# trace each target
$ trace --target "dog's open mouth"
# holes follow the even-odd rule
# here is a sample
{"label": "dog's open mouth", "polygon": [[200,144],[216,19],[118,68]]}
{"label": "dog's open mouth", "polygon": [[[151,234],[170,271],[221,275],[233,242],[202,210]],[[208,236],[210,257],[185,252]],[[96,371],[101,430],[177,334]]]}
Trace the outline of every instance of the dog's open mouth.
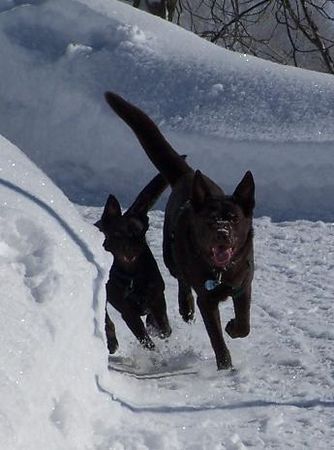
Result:
{"label": "dog's open mouth", "polygon": [[216,245],[218,246],[212,247],[211,252],[212,250],[211,258],[213,262],[216,267],[222,267],[220,268],[226,267],[229,263],[233,255],[233,250],[231,247],[227,248],[221,245]]}

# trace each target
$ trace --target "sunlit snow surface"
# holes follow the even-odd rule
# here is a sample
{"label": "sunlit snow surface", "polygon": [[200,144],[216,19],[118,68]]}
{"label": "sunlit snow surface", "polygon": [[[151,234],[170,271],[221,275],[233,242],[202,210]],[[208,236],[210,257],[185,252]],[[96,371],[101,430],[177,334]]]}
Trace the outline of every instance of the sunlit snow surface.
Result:
{"label": "sunlit snow surface", "polygon": [[[330,449],[334,437],[333,426],[334,390],[333,275],[334,224],[305,221],[275,224],[266,217],[255,221],[256,264],[251,336],[234,342],[227,338],[234,360],[234,371],[217,372],[211,348],[200,316],[192,326],[184,324],[178,315],[176,285],[162,264],[161,252],[162,212],[152,212],[148,239],[165,278],[169,314],[173,332],[168,341],[157,341],[157,351],[149,352],[141,349],[116,312],[109,310],[116,325],[120,346],[108,372],[106,349],[103,339],[104,284],[112,259],[102,251],[102,237],[92,224],[101,213],[99,208],[79,207],[84,221],[59,190],[14,147],[1,139],[0,235],[1,293],[0,313],[0,442],[5,450],[80,450],[85,449],[164,450],[311,448]],[[230,302],[221,307],[224,324],[233,315]],[[122,373],[127,364],[134,373]]]}
{"label": "sunlit snow surface", "polygon": [[101,239],[93,228],[83,223],[74,207],[40,170],[12,145],[0,136],[0,267],[1,300],[0,307],[0,433],[1,449],[84,449],[93,432],[91,411],[97,392],[94,378],[97,371],[104,372],[107,361],[103,341],[103,325],[100,319],[103,296],[105,271],[103,267],[104,255],[100,250]]}
{"label": "sunlit snow surface", "polygon": [[251,168],[257,180],[257,216],[268,215],[276,220],[317,219],[334,221],[333,145],[334,141],[334,85],[332,76],[274,64],[244,55],[230,52],[209,43],[180,28],[114,0],[2,0],[0,10],[0,133],[16,144],[38,164],[74,202],[82,204],[102,205],[111,187],[124,204],[128,204],[154,171],[130,131],[110,110],[102,98],[105,90],[114,90],[141,107],[156,121],[172,143],[182,153],[187,153],[190,163],[209,174],[229,193],[246,170]]}
{"label": "sunlit snow surface", "polygon": [[[55,0],[45,1],[3,0],[0,4],[0,132],[12,140],[44,170],[39,170],[14,146],[0,136],[0,450],[162,450],[332,449],[334,439],[334,290],[333,77],[274,65],[216,48],[171,25],[111,0]],[[214,178],[229,193],[248,167],[255,173],[257,193],[257,215],[271,215],[255,219],[256,264],[250,337],[238,341],[226,338],[234,360],[234,371],[217,372],[211,347],[199,314],[191,327],[183,323],[178,314],[176,284],[163,266],[161,254],[162,211],[153,211],[150,217],[149,241],[165,279],[168,310],[173,332],[167,341],[156,340],[156,352],[143,351],[112,307],[109,312],[115,322],[120,348],[108,366],[103,327],[105,293],[104,286],[112,258],[102,250],[103,237],[93,225],[102,209],[89,206],[74,207],[61,192],[86,205],[102,204],[109,192],[117,194],[126,208],[154,172],[128,128],[104,105],[103,90],[114,89],[148,111],[179,150],[188,154],[189,162]],[[220,306],[224,325],[233,316],[231,301]],[[315,220],[275,223],[272,218],[290,220],[297,217]],[[49,181],[48,174],[58,183],[58,188]]]}

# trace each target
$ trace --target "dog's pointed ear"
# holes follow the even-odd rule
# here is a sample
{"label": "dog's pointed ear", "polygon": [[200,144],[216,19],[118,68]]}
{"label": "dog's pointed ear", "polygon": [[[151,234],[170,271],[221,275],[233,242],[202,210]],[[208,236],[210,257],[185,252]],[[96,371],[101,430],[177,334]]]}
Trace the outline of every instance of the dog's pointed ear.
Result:
{"label": "dog's pointed ear", "polygon": [[122,214],[120,205],[116,197],[112,195],[109,195],[102,215],[100,220],[95,223],[95,226],[101,231],[103,231],[104,226],[108,223],[111,218],[120,217]]}
{"label": "dog's pointed ear", "polygon": [[252,173],[248,170],[234,191],[233,196],[236,201],[242,208],[246,215],[247,216],[251,215],[253,210],[255,206],[255,185]]}
{"label": "dog's pointed ear", "polygon": [[192,186],[191,203],[195,211],[199,210],[204,206],[205,202],[210,195],[210,190],[202,174],[199,170],[196,170],[194,177]]}

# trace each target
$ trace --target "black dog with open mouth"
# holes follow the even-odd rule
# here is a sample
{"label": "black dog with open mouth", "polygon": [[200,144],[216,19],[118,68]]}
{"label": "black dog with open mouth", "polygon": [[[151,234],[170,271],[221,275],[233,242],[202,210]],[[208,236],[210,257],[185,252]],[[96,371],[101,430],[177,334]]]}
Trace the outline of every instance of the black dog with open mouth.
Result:
{"label": "black dog with open mouth", "polygon": [[170,145],[150,118],[138,108],[125,101],[122,97],[109,92],[105,94],[107,102],[113,109],[133,130],[151,161],[168,181],[172,189],[165,212],[163,250],[165,263],[172,275],[177,278],[179,287],[178,297],[180,313],[185,321],[191,321],[194,315],[194,303],[191,288],[197,292],[197,302],[215,354],[218,370],[232,367],[231,355],[224,341],[218,306],[220,302],[232,297],[236,316],[228,322],[225,330],[232,338],[245,337],[250,331],[251,284],[253,277],[253,234],[252,219],[255,202],[255,187],[253,177],[250,171],[246,173],[232,195],[226,195],[220,187],[199,171],[194,171]]}
{"label": "black dog with open mouth", "polygon": [[[113,254],[114,259],[106,286],[107,301],[117,309],[132,332],[143,346],[148,349],[154,349],[154,344],[148,333],[164,338],[168,337],[172,333],[168,320],[164,293],[165,285],[156,261],[146,241],[145,235],[149,225],[147,213],[168,185],[164,178],[159,174],[143,189],[129,209],[123,215],[119,203],[114,196],[110,195],[106,203],[101,219],[95,225],[105,234],[105,240],[103,244],[105,250]],[[118,346],[114,325],[109,316],[106,307],[105,320],[105,328],[109,353],[112,354],[117,350]],[[146,327],[140,317],[146,315]]]}

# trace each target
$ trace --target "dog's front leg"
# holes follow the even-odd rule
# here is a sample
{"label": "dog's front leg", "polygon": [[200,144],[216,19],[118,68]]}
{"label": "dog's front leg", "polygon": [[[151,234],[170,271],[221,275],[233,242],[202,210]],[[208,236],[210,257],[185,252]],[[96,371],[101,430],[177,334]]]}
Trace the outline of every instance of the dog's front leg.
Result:
{"label": "dog's front leg", "polygon": [[114,354],[118,348],[119,345],[116,336],[115,328],[114,324],[108,314],[107,307],[106,305],[105,314],[105,329],[107,341],[107,346],[110,354]]}
{"label": "dog's front leg", "polygon": [[241,338],[245,337],[249,334],[250,330],[250,316],[251,294],[251,283],[248,284],[238,296],[232,296],[233,300],[235,314],[235,318],[230,320],[227,324],[225,330],[230,336],[232,338]]}
{"label": "dog's front leg", "polygon": [[162,339],[169,337],[172,331],[168,320],[166,302],[163,290],[159,286],[155,288],[152,288],[151,292],[152,298],[150,304],[150,311],[146,319],[146,325],[152,332],[157,334]]}
{"label": "dog's front leg", "polygon": [[119,312],[129,328],[135,336],[144,347],[148,349],[154,349],[154,344],[147,332],[143,322],[139,314],[135,310],[130,303],[126,301],[123,288],[120,288],[115,284],[108,282],[106,286],[107,296],[107,301]]}
{"label": "dog's front leg", "polygon": [[126,306],[122,308],[121,314],[123,319],[126,323],[129,328],[136,337],[142,346],[150,350],[154,350],[155,346],[148,334],[144,324],[140,316],[130,307]]}
{"label": "dog's front leg", "polygon": [[201,313],[211,344],[215,354],[218,370],[227,369],[232,367],[232,362],[230,353],[225,343],[223,336],[218,305],[220,303],[209,298],[204,292],[203,294],[199,295],[197,299],[197,304]]}
{"label": "dog's front leg", "polygon": [[191,286],[186,283],[182,280],[178,279],[178,296],[179,312],[181,316],[185,322],[191,322],[194,318],[195,311],[194,304],[194,300],[191,289]]}

